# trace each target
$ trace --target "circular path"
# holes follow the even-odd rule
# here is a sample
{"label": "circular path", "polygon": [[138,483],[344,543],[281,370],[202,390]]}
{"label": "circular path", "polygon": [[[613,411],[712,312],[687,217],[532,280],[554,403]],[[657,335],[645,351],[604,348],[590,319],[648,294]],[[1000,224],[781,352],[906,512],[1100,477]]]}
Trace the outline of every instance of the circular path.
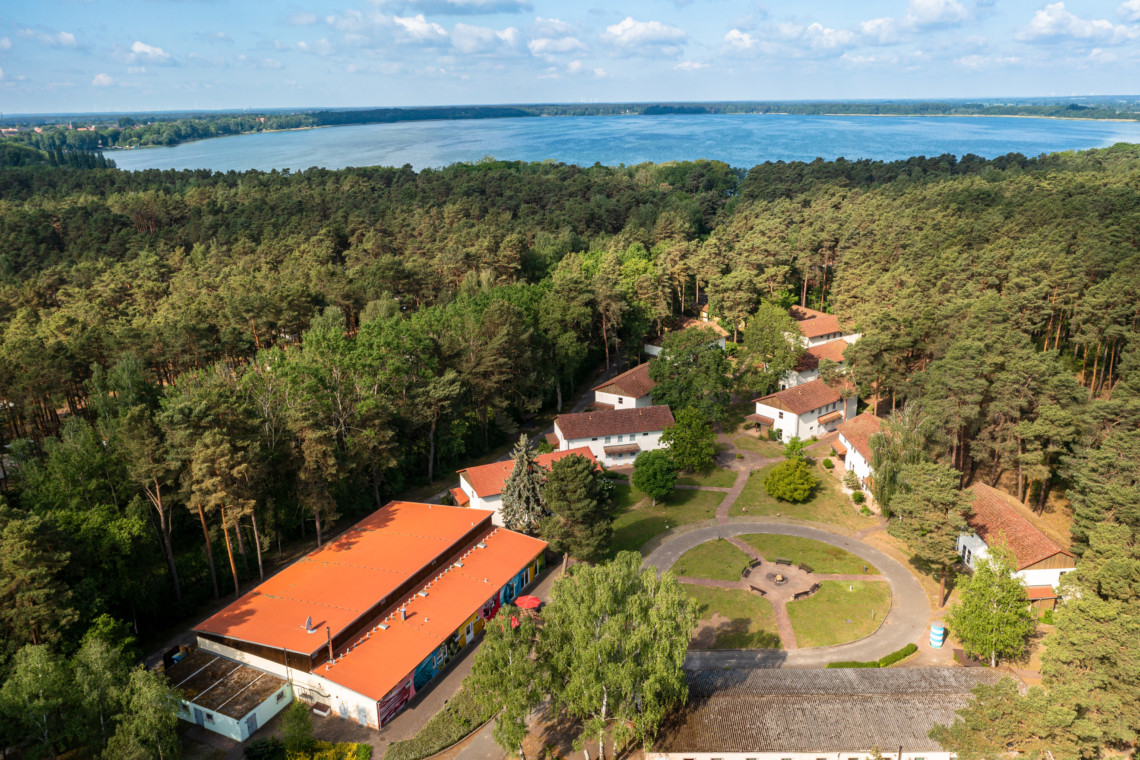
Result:
{"label": "circular path", "polygon": [[[741,534],[763,533],[794,536],[817,541],[838,547],[866,560],[879,569],[883,580],[889,582],[892,593],[892,606],[886,618],[876,632],[856,641],[834,646],[786,650],[711,650],[689,651],[685,667],[695,669],[734,667],[821,667],[831,662],[876,660],[917,640],[924,634],[931,612],[927,597],[920,584],[906,568],[882,552],[853,538],[806,526],[757,520],[740,521],[714,524],[694,529],[686,527],[663,541],[644,559],[643,566],[656,568],[660,572],[670,569],[684,553],[706,542],[723,538],[731,541]],[[859,580],[872,579],[860,575]],[[786,633],[781,626],[781,638]]]}

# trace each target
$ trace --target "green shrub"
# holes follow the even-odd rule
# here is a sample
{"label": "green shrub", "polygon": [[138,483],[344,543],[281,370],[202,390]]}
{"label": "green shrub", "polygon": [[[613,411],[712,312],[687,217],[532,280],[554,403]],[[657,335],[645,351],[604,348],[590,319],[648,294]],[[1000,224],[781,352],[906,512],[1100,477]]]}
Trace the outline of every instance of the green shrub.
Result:
{"label": "green shrub", "polygon": [[848,470],[843,477],[843,484],[849,489],[854,492],[858,492],[862,490],[862,485],[857,474],[852,470]]}
{"label": "green shrub", "polygon": [[494,709],[481,708],[465,682],[458,693],[448,702],[444,708],[431,717],[416,735],[409,739],[392,743],[384,754],[383,760],[420,760],[455,744],[494,716]]}
{"label": "green shrub", "polygon": [[908,657],[917,651],[917,647],[913,642],[900,649],[883,657],[878,662],[878,666],[882,668],[887,667]]}
{"label": "green shrub", "polygon": [[857,491],[852,494],[852,499],[855,504],[860,505],[865,503],[866,499],[866,495],[861,491]]}
{"label": "green shrub", "polygon": [[819,482],[812,473],[808,464],[801,459],[787,459],[774,467],[765,477],[763,482],[765,490],[772,498],[782,501],[793,503],[800,503],[810,500]]}
{"label": "green shrub", "polygon": [[1053,625],[1054,617],[1054,611],[1050,609],[1044,612],[1040,619],[1040,622],[1047,625]]}
{"label": "green shrub", "polygon": [[373,746],[362,743],[357,745],[356,750],[355,760],[371,760],[373,752]]}
{"label": "green shrub", "polygon": [[850,661],[846,661],[844,662],[839,662],[831,663],[826,666],[829,669],[852,668],[878,668],[879,666],[877,661],[868,662]]}
{"label": "green shrub", "polygon": [[872,516],[873,512],[865,505],[860,508],[860,514],[867,516]]}
{"label": "green shrub", "polygon": [[741,452],[737,452],[736,457],[737,460],[743,459],[743,455]]}
{"label": "green shrub", "polygon": [[768,440],[773,442],[781,440],[781,431],[774,429],[770,428],[767,434]]}
{"label": "green shrub", "polygon": [[822,465],[825,469],[830,470],[834,468],[834,464],[830,458],[826,458],[822,461]]}
{"label": "green shrub", "polygon": [[246,760],[281,760],[285,753],[284,746],[280,740],[275,737],[268,737],[258,739],[249,743],[244,749],[243,755]]}
{"label": "green shrub", "polygon": [[309,705],[299,700],[295,700],[285,709],[281,723],[284,746],[287,752],[301,754],[311,752],[315,744],[312,716]]}

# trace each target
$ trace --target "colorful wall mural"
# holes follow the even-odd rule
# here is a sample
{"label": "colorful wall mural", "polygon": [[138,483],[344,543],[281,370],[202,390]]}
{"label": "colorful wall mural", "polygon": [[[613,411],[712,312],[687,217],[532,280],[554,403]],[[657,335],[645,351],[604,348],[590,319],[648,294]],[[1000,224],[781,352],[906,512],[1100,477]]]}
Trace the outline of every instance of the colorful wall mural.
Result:
{"label": "colorful wall mural", "polygon": [[495,616],[503,604],[511,604],[545,567],[545,556],[541,553],[537,558],[504,585],[502,589],[484,603],[481,608],[463,623],[460,628],[414,669],[412,673],[385,697],[378,705],[379,726],[385,725],[403,709],[415,694],[427,686],[447,665],[454,656],[474,641],[475,637],[484,629],[486,622]]}

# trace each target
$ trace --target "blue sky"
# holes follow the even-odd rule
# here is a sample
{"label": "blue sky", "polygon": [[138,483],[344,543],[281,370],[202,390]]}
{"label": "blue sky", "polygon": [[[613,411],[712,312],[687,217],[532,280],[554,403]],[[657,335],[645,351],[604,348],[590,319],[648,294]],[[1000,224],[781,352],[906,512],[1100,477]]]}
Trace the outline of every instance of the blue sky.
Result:
{"label": "blue sky", "polygon": [[270,0],[12,0],[0,8],[0,112],[36,112],[605,101],[916,98],[1113,94],[1134,94],[1140,77],[1140,0],[869,0],[861,1],[713,0],[298,0],[277,3]]}

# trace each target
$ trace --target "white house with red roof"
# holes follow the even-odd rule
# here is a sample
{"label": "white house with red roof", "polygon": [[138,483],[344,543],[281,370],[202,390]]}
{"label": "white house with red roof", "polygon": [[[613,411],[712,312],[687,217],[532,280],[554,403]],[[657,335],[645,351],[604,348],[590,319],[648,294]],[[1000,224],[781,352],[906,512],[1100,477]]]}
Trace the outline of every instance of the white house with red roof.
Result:
{"label": "white house with red roof", "polygon": [[780,431],[781,439],[786,441],[793,437],[804,439],[818,437],[835,430],[839,423],[855,416],[858,400],[854,394],[845,399],[839,389],[829,386],[820,379],[815,379],[804,384],[782,390],[754,400],[756,412],[745,418],[758,424],[762,430],[768,428]]}
{"label": "white house with red roof", "polygon": [[661,437],[665,429],[674,423],[673,415],[667,405],[652,406],[558,415],[554,423],[554,434],[560,451],[582,447],[589,448],[598,461],[609,467],[632,465],[635,458],[642,451],[663,448]]}
{"label": "white house with red roof", "polygon": [[[793,306],[789,311],[790,316],[796,321],[802,335],[809,347],[815,346],[846,337],[839,325],[838,318],[834,315],[805,307]],[[859,335],[852,335],[856,340]]]}
{"label": "white house with red roof", "polygon": [[594,387],[594,409],[615,409],[645,407],[653,405],[651,393],[656,384],[649,376],[649,363],[643,363]]}
{"label": "white house with red roof", "polygon": [[812,381],[820,376],[819,369],[820,363],[825,359],[836,363],[842,371],[846,369],[844,354],[847,347],[858,339],[859,335],[851,335],[852,340],[841,338],[808,346],[795,367],[786,373],[780,381],[781,390]]}
{"label": "white house with red roof", "polygon": [[830,443],[834,451],[844,462],[846,470],[855,472],[861,482],[865,484],[873,477],[873,470],[871,466],[872,453],[870,443],[870,438],[881,431],[881,420],[872,413],[865,412],[842,422],[837,426],[838,438]]}
{"label": "white house with red roof", "polygon": [[[502,492],[514,466],[513,459],[459,470],[459,486],[449,491],[457,506],[493,511],[492,520],[495,525],[504,526],[501,509],[502,505]],[[597,461],[589,447],[578,447],[539,455],[535,459],[536,464],[548,471],[553,463],[567,456],[576,455],[583,456],[593,462]]]}
{"label": "white house with red roof", "polygon": [[1015,575],[1025,583],[1031,601],[1038,610],[1052,609],[1058,597],[1056,592],[1061,576],[1075,568],[1075,561],[1072,553],[1047,536],[1013,505],[1013,498],[983,483],[975,483],[968,488],[974,496],[968,521],[970,532],[959,535],[957,547],[964,564],[972,571],[995,543],[1004,543],[1012,551],[1015,562]]}
{"label": "white house with red roof", "polygon": [[[711,345],[715,345],[722,349],[726,349],[728,331],[715,321],[704,321],[693,318],[687,318],[671,331],[675,332],[694,328],[711,330],[716,336]],[[655,357],[661,354],[663,347],[664,336],[643,343],[642,349],[645,354]]]}

